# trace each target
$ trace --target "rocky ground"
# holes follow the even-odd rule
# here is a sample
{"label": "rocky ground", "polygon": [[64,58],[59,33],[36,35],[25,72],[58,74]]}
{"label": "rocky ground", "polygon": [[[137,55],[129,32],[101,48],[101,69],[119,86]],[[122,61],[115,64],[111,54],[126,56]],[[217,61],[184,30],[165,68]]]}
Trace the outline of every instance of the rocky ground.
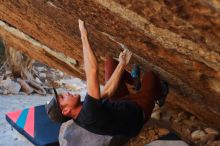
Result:
{"label": "rocky ground", "polygon": [[148,123],[146,123],[144,127],[137,137],[136,137],[132,139],[128,142],[127,146],[141,146],[152,141],[157,139],[169,133],[169,132],[173,132],[177,134],[180,138],[186,142],[191,146],[218,146],[220,145],[220,141],[219,132],[215,129],[211,128],[193,115],[178,108],[178,107],[174,108],[172,107],[168,104],[167,104],[163,106],[165,107],[160,108],[156,106],[151,119]]}
{"label": "rocky ground", "polygon": [[[24,88],[24,82],[27,83],[28,81],[23,80],[12,77],[10,70],[5,69],[0,79],[0,93],[3,95],[0,95],[0,101],[5,104],[0,104],[0,146],[13,146],[15,145],[30,146],[33,145],[15,131],[11,129],[10,125],[6,122],[5,117],[5,113],[12,111],[42,104],[44,104],[53,96],[51,88],[53,86],[58,88],[58,92],[66,92],[64,91],[73,92],[78,92],[83,98],[86,92],[85,82],[77,78],[72,77],[64,74],[64,73],[59,71],[40,64],[36,63],[33,68],[36,83],[43,90],[38,90],[32,86],[28,86],[32,89]],[[170,132],[174,132],[182,139],[190,145],[203,146],[220,146],[220,137],[218,129],[214,129],[204,123],[196,117],[190,113],[184,111],[178,107],[172,106],[166,103],[164,107],[160,108],[156,105],[152,115],[152,119],[146,124],[138,136],[129,140],[125,146],[142,146],[167,134]]]}

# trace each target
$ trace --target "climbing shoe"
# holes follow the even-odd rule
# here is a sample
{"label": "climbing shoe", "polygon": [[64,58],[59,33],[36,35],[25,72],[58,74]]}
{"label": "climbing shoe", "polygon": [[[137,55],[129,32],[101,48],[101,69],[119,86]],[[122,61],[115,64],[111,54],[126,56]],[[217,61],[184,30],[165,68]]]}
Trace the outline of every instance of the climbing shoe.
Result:
{"label": "climbing shoe", "polygon": [[141,73],[140,68],[138,65],[134,64],[131,71],[131,75],[134,81],[134,85],[133,83],[134,87],[134,90],[138,91],[141,87],[140,74]]}
{"label": "climbing shoe", "polygon": [[162,93],[162,97],[158,100],[156,100],[156,105],[157,103],[160,107],[164,105],[165,101],[166,98],[169,92],[169,86],[167,82],[165,81],[161,81],[160,84],[161,82]]}

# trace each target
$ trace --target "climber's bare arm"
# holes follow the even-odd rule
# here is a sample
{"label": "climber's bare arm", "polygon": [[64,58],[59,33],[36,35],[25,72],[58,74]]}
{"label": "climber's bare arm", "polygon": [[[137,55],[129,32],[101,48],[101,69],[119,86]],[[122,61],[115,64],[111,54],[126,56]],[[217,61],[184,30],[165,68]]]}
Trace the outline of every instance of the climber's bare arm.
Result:
{"label": "climber's bare arm", "polygon": [[89,95],[97,99],[100,99],[100,92],[98,76],[98,66],[97,62],[96,57],[91,47],[90,46],[87,36],[87,31],[84,25],[84,22],[80,20],[79,21],[79,27],[81,35],[81,37],[83,48],[84,67],[84,69],[86,74],[87,86],[87,91]]}
{"label": "climber's bare arm", "polygon": [[119,63],[113,73],[109,80],[104,87],[103,91],[102,91],[101,95],[102,99],[104,97],[111,97],[115,92],[119,85],[120,79],[123,73],[126,66],[129,62],[132,55],[132,53],[128,50],[127,49],[125,50],[124,51],[120,53],[119,58]]}

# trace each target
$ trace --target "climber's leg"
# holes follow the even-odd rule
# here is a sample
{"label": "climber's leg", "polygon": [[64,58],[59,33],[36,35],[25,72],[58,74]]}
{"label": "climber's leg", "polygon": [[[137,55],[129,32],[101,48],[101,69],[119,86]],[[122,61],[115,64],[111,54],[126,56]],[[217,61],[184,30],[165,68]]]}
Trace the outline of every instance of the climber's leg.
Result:
{"label": "climber's leg", "polygon": [[162,90],[159,77],[154,73],[152,71],[148,71],[144,73],[141,85],[142,85],[140,91],[135,94],[131,94],[123,98],[126,100],[132,101],[137,103],[143,110],[145,114],[145,120],[147,120],[149,119],[154,107],[155,103],[155,101],[159,99],[163,96],[162,91]]}

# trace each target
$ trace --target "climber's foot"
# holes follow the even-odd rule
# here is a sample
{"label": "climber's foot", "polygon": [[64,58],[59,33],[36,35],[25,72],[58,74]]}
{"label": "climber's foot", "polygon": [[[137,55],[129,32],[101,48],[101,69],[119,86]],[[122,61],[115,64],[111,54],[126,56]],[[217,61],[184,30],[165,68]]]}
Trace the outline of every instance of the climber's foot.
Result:
{"label": "climber's foot", "polygon": [[140,72],[140,67],[138,65],[134,64],[132,68],[131,75],[133,79],[134,83],[133,82],[134,88],[134,90],[138,91],[141,87],[140,74],[141,70]]}
{"label": "climber's foot", "polygon": [[162,95],[162,97],[158,100],[156,100],[156,105],[157,103],[160,107],[164,105],[166,98],[169,92],[169,86],[167,82],[165,81],[161,81]]}

